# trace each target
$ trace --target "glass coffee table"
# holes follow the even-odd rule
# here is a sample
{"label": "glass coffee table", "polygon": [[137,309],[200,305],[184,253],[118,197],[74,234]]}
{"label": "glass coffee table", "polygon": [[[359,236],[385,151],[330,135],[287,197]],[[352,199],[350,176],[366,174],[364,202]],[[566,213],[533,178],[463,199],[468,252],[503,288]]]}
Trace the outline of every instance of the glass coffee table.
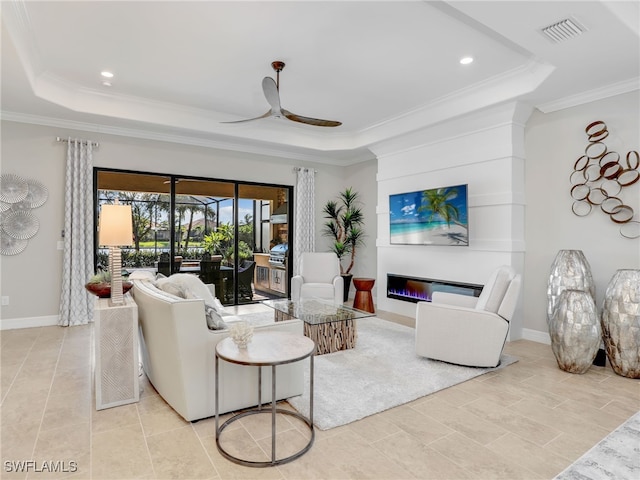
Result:
{"label": "glass coffee table", "polygon": [[304,334],[316,343],[316,355],[330,353],[355,347],[357,338],[356,320],[372,316],[376,314],[341,305],[335,305],[332,301],[316,298],[300,299],[296,302],[286,299],[264,300],[263,304],[274,309],[275,313],[275,321],[281,321],[296,318],[304,321]]}

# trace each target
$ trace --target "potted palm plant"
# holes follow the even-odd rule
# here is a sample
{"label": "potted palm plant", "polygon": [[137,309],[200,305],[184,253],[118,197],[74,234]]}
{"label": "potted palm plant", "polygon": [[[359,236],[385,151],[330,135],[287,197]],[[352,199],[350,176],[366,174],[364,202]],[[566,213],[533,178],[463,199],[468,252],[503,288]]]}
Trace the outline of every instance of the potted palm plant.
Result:
{"label": "potted palm plant", "polygon": [[[353,275],[351,274],[356,258],[357,249],[364,244],[364,232],[362,228],[364,221],[364,216],[360,207],[359,194],[350,187],[338,194],[338,201],[330,200],[325,205],[323,211],[326,220],[322,231],[323,235],[332,239],[331,249],[337,256],[340,262],[340,271],[344,281],[344,301],[348,300],[348,293]],[[348,263],[345,269],[344,263]]]}

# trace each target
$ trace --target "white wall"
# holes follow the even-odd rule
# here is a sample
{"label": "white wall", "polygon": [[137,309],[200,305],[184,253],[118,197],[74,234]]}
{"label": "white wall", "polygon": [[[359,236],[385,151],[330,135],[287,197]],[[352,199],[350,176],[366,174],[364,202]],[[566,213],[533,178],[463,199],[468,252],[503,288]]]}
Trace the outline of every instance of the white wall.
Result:
{"label": "white wall", "polygon": [[[10,304],[0,309],[3,329],[9,324],[12,328],[57,322],[59,305],[62,252],[56,248],[64,225],[64,179],[66,144],[56,142],[54,138],[70,136],[98,141],[101,145],[94,152],[94,166],[99,167],[200,176],[204,177],[289,185],[295,185],[294,166],[308,166],[316,169],[316,218],[321,220],[323,204],[351,182],[350,175],[345,175],[345,168],[214,149],[162,142],[3,121],[1,125],[2,141],[2,173],[13,173],[42,182],[49,189],[49,199],[45,205],[34,211],[40,221],[40,230],[22,254],[1,257],[1,296],[9,296]],[[317,245],[322,246],[323,239],[318,236]],[[316,229],[319,235],[320,223]]]}
{"label": "white wall", "polygon": [[[455,281],[483,284],[498,265],[510,265],[522,273],[524,262],[524,146],[523,141],[524,123],[530,112],[528,108],[515,104],[506,104],[433,127],[374,148],[379,163],[378,182],[378,308],[415,317],[415,304],[386,298],[386,274],[390,273]],[[420,246],[390,245],[389,230],[389,194],[448,186],[467,183],[469,200],[469,246]],[[522,310],[520,306],[512,323],[511,332],[512,338],[518,338],[522,324]]]}
{"label": "white wall", "polygon": [[[546,290],[550,266],[560,249],[581,249],[590,263],[596,286],[596,302],[600,308],[607,284],[617,269],[628,268],[640,269],[640,239],[624,239],[619,232],[619,227],[596,207],[587,217],[577,217],[571,212],[570,177],[576,159],[583,155],[588,142],[584,127],[597,120],[605,121],[610,133],[604,141],[608,148],[621,154],[623,160],[629,150],[640,151],[640,95],[637,91],[547,114],[536,111],[530,118],[525,131],[527,208],[526,215],[526,253],[525,264],[526,280],[524,287],[525,327],[533,332],[547,333],[546,316],[547,297]],[[640,182],[622,190],[619,196],[636,211],[634,220],[640,220]]]}

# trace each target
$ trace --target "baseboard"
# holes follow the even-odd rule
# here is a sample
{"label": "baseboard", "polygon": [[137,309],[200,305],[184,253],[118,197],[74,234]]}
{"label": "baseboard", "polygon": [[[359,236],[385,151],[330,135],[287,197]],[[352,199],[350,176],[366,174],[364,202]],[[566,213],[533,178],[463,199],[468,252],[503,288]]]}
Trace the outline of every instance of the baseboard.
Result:
{"label": "baseboard", "polygon": [[549,333],[530,329],[522,328],[522,339],[533,341],[549,345],[551,344]]}
{"label": "baseboard", "polygon": [[26,328],[31,328],[58,325],[59,315],[48,315],[50,316],[28,317],[8,319],[0,319],[0,330],[8,330]]}

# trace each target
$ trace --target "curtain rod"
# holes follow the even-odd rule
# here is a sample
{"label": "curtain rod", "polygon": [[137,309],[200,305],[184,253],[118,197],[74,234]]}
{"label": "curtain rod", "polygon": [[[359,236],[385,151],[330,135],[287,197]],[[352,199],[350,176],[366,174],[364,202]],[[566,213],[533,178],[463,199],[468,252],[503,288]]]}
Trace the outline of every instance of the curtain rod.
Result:
{"label": "curtain rod", "polygon": [[312,169],[311,168],[299,167],[293,167],[293,171],[296,172],[306,170],[311,171],[313,170],[314,173],[318,173],[317,170]]}
{"label": "curtain rod", "polygon": [[[94,147],[99,147],[99,144],[100,143],[87,140],[77,140],[82,144],[89,144],[89,143]],[[59,142],[65,142],[65,143],[69,141],[69,139],[58,137],[56,137],[56,141]]]}

